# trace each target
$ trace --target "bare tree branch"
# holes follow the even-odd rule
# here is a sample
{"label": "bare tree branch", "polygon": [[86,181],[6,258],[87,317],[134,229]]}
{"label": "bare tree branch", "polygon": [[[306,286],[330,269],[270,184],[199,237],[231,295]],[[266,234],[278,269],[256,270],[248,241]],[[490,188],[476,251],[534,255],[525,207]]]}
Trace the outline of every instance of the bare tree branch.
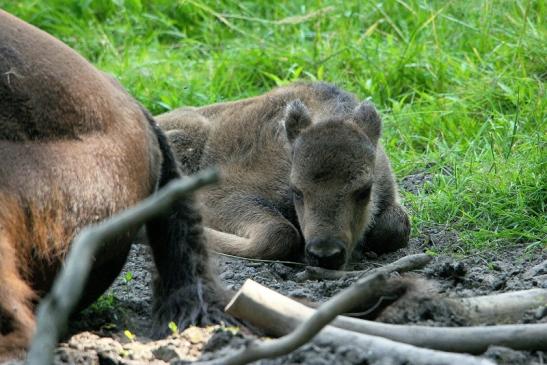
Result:
{"label": "bare tree branch", "polygon": [[[482,353],[491,345],[500,345],[519,350],[540,350],[547,349],[547,324],[504,325],[500,326],[448,327],[434,327],[411,325],[397,325],[363,320],[342,316],[338,316],[331,324],[332,326],[368,335],[383,337],[395,341],[417,346],[444,351],[476,353]],[[257,283],[249,280],[243,286],[232,301],[227,311],[234,316],[241,318],[264,330],[268,335],[281,336],[305,321],[313,315],[314,310]],[[534,302],[547,296],[547,290],[539,290],[535,289],[521,292],[513,297],[523,301]],[[476,298],[465,298],[470,303],[480,303],[481,306],[488,306],[487,300]],[[467,308],[472,311],[477,310],[476,304]],[[507,294],[500,294],[500,298],[510,299]],[[494,311],[499,308],[494,305],[490,310]],[[491,299],[496,296],[491,295],[486,297]],[[485,311],[485,307],[477,309]],[[492,303],[499,302],[494,299]]]}
{"label": "bare tree branch", "polygon": [[[386,283],[386,275],[394,271],[407,271],[411,268],[424,267],[432,258],[424,254],[407,256],[387,266],[373,270],[370,274],[359,280],[349,288],[338,293],[312,313],[307,320],[291,324],[272,324],[277,328],[278,334],[286,336],[266,342],[254,342],[249,346],[238,351],[233,355],[205,363],[207,364],[243,365],[260,359],[276,357],[292,352],[312,339],[319,331],[340,314],[354,307],[356,302],[365,297],[372,295]],[[328,342],[339,341],[339,337],[344,337],[344,343],[348,341],[365,347],[371,356],[371,361],[376,361],[383,357],[397,357],[404,358],[414,364],[491,364],[491,362],[466,355],[444,353],[432,350],[420,349],[409,345],[397,343],[385,339],[342,330],[329,328],[324,331],[320,338]],[[226,311],[236,316],[246,317],[238,305],[238,295],[228,304]],[[265,292],[257,292],[259,302],[268,302],[273,299],[269,294],[264,296]],[[261,318],[267,313],[263,312],[253,313],[253,317]],[[257,286],[251,281],[247,281],[246,285]],[[253,297],[254,293],[252,288],[248,297]],[[281,314],[287,308],[280,307]],[[263,308],[259,306],[254,308],[260,311]]]}
{"label": "bare tree branch", "polygon": [[329,327],[320,333],[317,339],[319,345],[330,345],[343,346],[352,345],[367,351],[367,360],[371,365],[398,364],[429,365],[495,365],[491,360],[464,354],[445,352],[418,347],[394,341],[381,337],[367,335],[328,326]]}
{"label": "bare tree branch", "polygon": [[298,282],[302,282],[308,280],[337,280],[346,278],[351,277],[357,277],[362,275],[368,272],[373,269],[367,270],[347,271],[326,269],[318,267],[311,266],[307,266],[304,271],[300,272],[296,274],[296,278]]}
{"label": "bare tree branch", "polygon": [[181,179],[170,183],[150,197],[144,200],[137,205],[118,214],[100,223],[83,228],[74,240],[64,265],[53,285],[52,290],[40,303],[37,314],[37,329],[32,341],[26,362],[27,364],[36,365],[40,364],[49,365],[53,363],[53,354],[61,332],[66,328],[68,317],[74,309],[80,297],[92,266],[92,258],[103,242],[111,240],[130,229],[142,226],[147,221],[157,216],[169,208],[175,201],[205,185],[210,184],[218,180],[218,174],[216,170],[206,170],[194,176]]}
{"label": "bare tree branch", "polygon": [[[246,364],[260,359],[280,356],[292,352],[309,341],[325,326],[336,317],[337,314],[348,310],[357,297],[378,290],[386,281],[386,273],[375,273],[351,286],[359,289],[352,291],[344,291],[339,293],[317,309],[307,321],[303,322],[298,326],[290,333],[281,338],[262,343],[256,342],[252,343],[248,348],[243,349],[234,355],[229,357],[213,361],[212,364],[219,364],[233,365]],[[226,312],[232,313],[230,308],[234,302],[230,302],[227,307]]]}

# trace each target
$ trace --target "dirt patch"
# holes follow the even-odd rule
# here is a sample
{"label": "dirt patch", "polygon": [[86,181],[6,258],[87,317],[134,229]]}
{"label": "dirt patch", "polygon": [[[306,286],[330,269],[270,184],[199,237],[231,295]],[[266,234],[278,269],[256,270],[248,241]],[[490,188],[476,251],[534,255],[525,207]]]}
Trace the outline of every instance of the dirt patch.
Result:
{"label": "dirt patch", "polygon": [[399,185],[402,189],[410,192],[416,195],[422,192],[428,192],[426,185],[429,185],[433,180],[433,175],[427,171],[422,171],[411,175],[406,176],[402,179]]}
{"label": "dirt patch", "polygon": [[[150,281],[151,257],[147,246],[137,243],[131,251],[129,259],[121,275],[101,301],[72,321],[71,330],[74,334],[58,347],[56,363],[95,364],[133,364],[138,363],[167,364],[185,364],[201,356],[205,359],[217,357],[244,345],[255,336],[232,329],[220,326],[203,329],[194,328],[160,341],[151,341],[147,336],[151,298]],[[505,251],[480,253],[460,258],[439,256],[424,270],[414,275],[421,278],[434,280],[438,286],[437,290],[444,295],[470,296],[547,286],[544,263],[547,258],[545,250],[528,252],[522,247],[514,247]],[[318,280],[301,282],[296,278],[304,269],[303,265],[257,262],[220,256],[214,256],[220,279],[230,288],[238,289],[248,277],[286,295],[316,302],[323,302],[342,289],[351,285],[354,279],[350,277],[337,280]],[[362,350],[349,346],[340,347],[314,341],[295,352],[282,358],[262,361],[261,364],[366,364]],[[392,254],[374,258],[369,255],[360,261],[350,264],[351,270],[367,270],[393,261],[405,255],[422,251],[430,246],[432,236],[440,243],[451,245],[458,241],[456,234],[439,226],[424,229],[420,236],[412,239],[408,247]],[[416,310],[401,314],[401,321],[431,325],[463,325],[462,320],[455,315],[441,311],[431,312],[425,303]],[[495,346],[484,355],[502,364],[542,364],[544,354],[514,351]],[[547,321],[547,309],[541,307],[527,313],[522,319],[522,323],[540,322]]]}

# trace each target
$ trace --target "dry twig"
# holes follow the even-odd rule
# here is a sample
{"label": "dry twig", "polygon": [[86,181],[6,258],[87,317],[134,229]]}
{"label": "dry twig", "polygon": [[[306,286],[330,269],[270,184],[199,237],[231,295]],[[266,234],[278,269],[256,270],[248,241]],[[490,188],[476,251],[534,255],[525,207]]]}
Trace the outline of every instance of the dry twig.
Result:
{"label": "dry twig", "polygon": [[213,254],[219,256],[227,257],[233,259],[234,259],[251,262],[255,262],[269,264],[283,264],[293,266],[307,266],[307,264],[300,262],[283,260],[279,260],[261,259],[247,257],[228,254],[215,251],[209,251]]}
{"label": "dry twig", "polygon": [[[336,280],[348,277],[362,277],[371,274],[377,270],[389,272],[397,272],[401,273],[416,270],[424,267],[432,258],[425,254],[408,255],[402,259],[386,265],[371,269],[365,270],[351,271],[333,270],[310,266],[306,267],[305,271],[297,274],[298,281],[313,280]],[[400,261],[404,259],[406,261]]]}

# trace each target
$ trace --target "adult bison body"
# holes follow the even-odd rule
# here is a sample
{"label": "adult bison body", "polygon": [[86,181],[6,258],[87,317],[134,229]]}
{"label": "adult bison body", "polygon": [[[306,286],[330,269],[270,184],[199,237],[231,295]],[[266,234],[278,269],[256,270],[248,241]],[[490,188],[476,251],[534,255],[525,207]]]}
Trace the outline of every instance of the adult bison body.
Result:
{"label": "adult bison body", "polygon": [[[166,138],[154,121],[114,80],[99,71],[64,44],[45,33],[0,10],[0,360],[22,356],[35,326],[33,312],[38,301],[50,288],[74,236],[81,227],[98,221],[135,204],[180,175]],[[157,334],[168,331],[168,321],[179,322],[179,327],[205,318],[207,309],[206,300],[213,300],[212,283],[207,272],[200,217],[189,201],[180,201],[171,211],[146,225],[158,273],[155,285],[154,328]],[[129,231],[110,242],[105,242],[97,255],[80,307],[90,303],[104,291],[118,274],[127,256],[135,231]]]}
{"label": "adult bison body", "polygon": [[323,83],[298,83],[276,89],[258,97],[197,108],[182,108],[157,117],[159,124],[166,131],[171,144],[184,169],[189,172],[211,165],[220,165],[224,177],[222,184],[204,191],[200,196],[208,241],[213,249],[226,253],[251,257],[282,259],[303,252],[309,264],[330,268],[344,267],[358,243],[364,243],[365,248],[381,253],[407,245],[410,227],[407,215],[398,202],[398,195],[389,161],[380,142],[381,120],[374,107],[368,102],[359,103],[354,96],[334,86]]}

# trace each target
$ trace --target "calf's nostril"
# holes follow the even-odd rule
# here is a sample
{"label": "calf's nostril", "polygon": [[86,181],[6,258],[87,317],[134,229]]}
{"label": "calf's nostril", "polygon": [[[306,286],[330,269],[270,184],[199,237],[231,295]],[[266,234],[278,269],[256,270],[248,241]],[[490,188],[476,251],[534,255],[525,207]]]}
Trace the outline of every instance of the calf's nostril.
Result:
{"label": "calf's nostril", "polygon": [[336,245],[327,245],[329,246],[317,244],[315,245],[310,245],[307,249],[308,253],[319,258],[327,258],[336,256],[341,254],[342,252],[342,248]]}
{"label": "calf's nostril", "polygon": [[314,266],[318,266],[331,269],[337,269],[343,266],[345,262],[345,249],[343,243],[337,240],[312,240],[306,247],[306,254],[308,263]]}

